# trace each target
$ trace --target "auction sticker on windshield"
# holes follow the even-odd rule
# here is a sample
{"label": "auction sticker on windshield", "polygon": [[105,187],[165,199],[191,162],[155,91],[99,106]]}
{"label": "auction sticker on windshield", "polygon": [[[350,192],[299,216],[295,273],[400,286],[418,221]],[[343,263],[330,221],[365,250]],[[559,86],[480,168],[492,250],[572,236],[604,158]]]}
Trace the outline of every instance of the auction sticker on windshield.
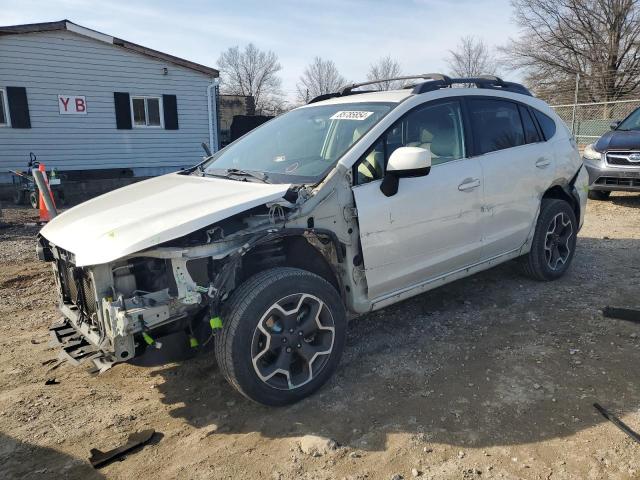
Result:
{"label": "auction sticker on windshield", "polygon": [[367,111],[339,111],[329,118],[332,120],[365,120],[375,112]]}

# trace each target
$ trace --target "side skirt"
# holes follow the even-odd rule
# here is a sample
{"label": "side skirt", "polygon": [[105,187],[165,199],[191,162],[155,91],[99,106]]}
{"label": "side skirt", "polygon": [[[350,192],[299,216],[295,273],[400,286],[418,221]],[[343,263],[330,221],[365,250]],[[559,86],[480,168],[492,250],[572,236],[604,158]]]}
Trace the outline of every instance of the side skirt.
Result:
{"label": "side skirt", "polygon": [[432,278],[409,287],[404,288],[376,298],[372,300],[372,306],[371,311],[377,310],[403,300],[423,293],[443,285],[493,267],[522,255],[522,248],[518,248],[486,260],[437,277]]}

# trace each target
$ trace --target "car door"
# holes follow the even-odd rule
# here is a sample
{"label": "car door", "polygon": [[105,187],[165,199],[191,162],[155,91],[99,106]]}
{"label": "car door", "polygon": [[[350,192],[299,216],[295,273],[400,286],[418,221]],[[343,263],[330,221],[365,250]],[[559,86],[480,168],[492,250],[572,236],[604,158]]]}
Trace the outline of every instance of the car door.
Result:
{"label": "car door", "polygon": [[484,179],[484,203],[481,214],[483,241],[482,259],[489,259],[520,248],[527,239],[540,204],[540,198],[553,181],[555,169],[553,152],[547,148],[529,107],[506,99],[494,97],[471,97],[466,100],[474,142],[474,151],[481,165]]}
{"label": "car door", "polygon": [[[479,260],[481,248],[481,231],[478,224],[482,195],[482,176],[479,160],[465,156],[464,126],[460,102],[456,100],[445,100],[425,104],[411,111],[393,125],[360,160],[354,168],[355,183],[353,190],[358,213],[362,250],[369,295],[371,299],[418,284],[475,263]],[[380,185],[385,165],[393,151],[400,146],[416,146],[429,149],[432,155],[432,168],[426,176],[399,179],[398,193],[388,198],[381,192]]]}

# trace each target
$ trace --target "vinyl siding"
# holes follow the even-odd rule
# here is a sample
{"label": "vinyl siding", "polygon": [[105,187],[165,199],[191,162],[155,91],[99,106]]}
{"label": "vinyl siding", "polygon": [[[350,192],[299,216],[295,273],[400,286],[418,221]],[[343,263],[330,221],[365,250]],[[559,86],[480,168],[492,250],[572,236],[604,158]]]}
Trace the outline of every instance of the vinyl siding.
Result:
{"label": "vinyl siding", "polygon": [[[0,128],[0,182],[9,180],[8,171],[25,169],[31,151],[50,168],[69,170],[116,168],[130,168],[160,172],[175,170],[198,163],[203,153],[199,144],[208,141],[207,87],[213,79],[202,73],[133,52],[70,32],[61,31],[0,36],[0,87],[13,86],[26,87],[32,129]],[[141,128],[117,130],[113,92],[127,92],[131,95],[160,96],[170,93],[177,96],[179,129]],[[87,115],[59,115],[57,94],[86,96]],[[163,67],[167,67],[168,75],[163,75]]]}

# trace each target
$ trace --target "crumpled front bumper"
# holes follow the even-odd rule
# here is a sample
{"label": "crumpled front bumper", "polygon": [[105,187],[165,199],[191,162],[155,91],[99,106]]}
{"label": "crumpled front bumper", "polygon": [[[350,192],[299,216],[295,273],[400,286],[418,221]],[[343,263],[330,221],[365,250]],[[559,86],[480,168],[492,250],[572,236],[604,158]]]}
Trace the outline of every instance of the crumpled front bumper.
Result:
{"label": "crumpled front bumper", "polygon": [[591,190],[606,191],[625,191],[636,192],[640,191],[640,167],[614,167],[607,164],[603,160],[593,161],[595,160],[584,159],[584,164],[589,175],[589,187]]}

